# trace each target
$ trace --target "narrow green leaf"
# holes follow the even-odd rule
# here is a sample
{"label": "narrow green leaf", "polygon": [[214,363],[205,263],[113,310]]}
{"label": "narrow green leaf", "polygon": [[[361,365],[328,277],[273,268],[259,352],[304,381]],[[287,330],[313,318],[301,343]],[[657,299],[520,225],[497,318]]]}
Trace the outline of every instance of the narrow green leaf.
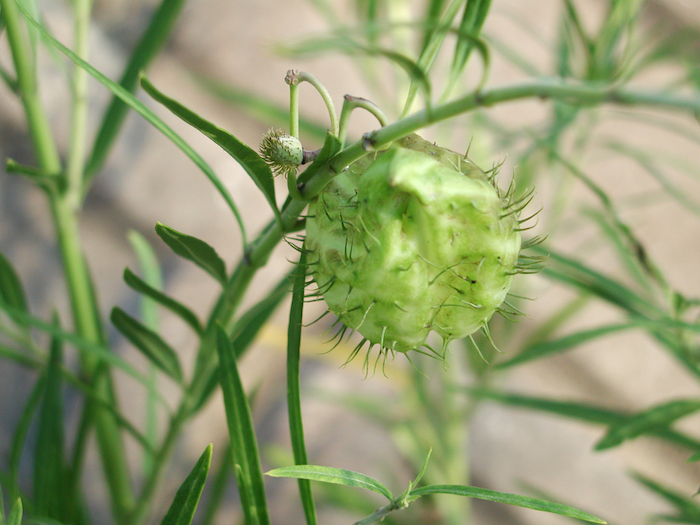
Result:
{"label": "narrow green leaf", "polygon": [[71,483],[66,479],[68,474],[64,460],[63,398],[61,377],[62,355],[61,341],[56,337],[52,338],[44,390],[40,410],[34,460],[34,513],[39,516],[60,520],[71,513],[67,507],[70,501],[65,490]]}
{"label": "narrow green leaf", "polygon": [[700,215],[700,203],[692,198],[693,193],[687,191],[687,187],[675,185],[670,178],[657,164],[661,152],[658,153],[654,152],[650,153],[641,149],[634,148],[621,142],[610,140],[605,145],[612,150],[629,157],[635,161],[638,165],[649,173],[671,197],[688,210],[696,215]]}
{"label": "narrow green leaf", "polygon": [[596,445],[596,450],[602,450],[614,447],[626,440],[635,438],[643,434],[658,430],[669,426],[677,420],[700,410],[700,400],[694,399],[684,399],[667,402],[635,415],[624,422],[613,425],[602,439]]}
{"label": "narrow green leaf", "polygon": [[699,451],[695,453],[688,458],[687,462],[695,462],[700,461],[700,451]]}
{"label": "narrow green leaf", "polygon": [[454,86],[464,70],[472,50],[477,42],[490,7],[491,0],[467,0],[460,25],[457,32],[457,37],[450,74],[449,87],[446,91],[446,94],[451,91],[452,86]]}
{"label": "narrow green leaf", "polygon": [[13,505],[7,520],[7,525],[21,525],[22,521],[23,513],[23,507],[21,499],[18,497]]}
{"label": "narrow green leaf", "polygon": [[221,460],[214,475],[213,485],[208,492],[204,514],[201,521],[201,525],[212,525],[221,506],[221,504],[225,499],[226,494],[232,472],[232,466],[233,462],[231,454],[231,448],[229,444],[226,448],[225,454],[221,455]]}
{"label": "narrow green leaf", "polygon": [[[163,281],[161,267],[154,249],[147,239],[141,234],[134,230],[130,230],[127,234],[127,238],[137,258],[144,279],[136,278],[150,289],[159,292],[163,290]],[[146,325],[152,330],[157,331],[158,327],[158,323],[157,302],[145,292],[146,297],[141,298],[141,317]],[[129,273],[136,277],[130,270]]]}
{"label": "narrow green leaf", "polygon": [[360,473],[348,470],[330,467],[313,465],[298,465],[296,466],[281,467],[267,472],[266,475],[274,477],[282,477],[302,479],[342,485],[352,487],[364,488],[384,496],[392,502],[393,496],[387,487],[379,481],[375,479]]}
{"label": "narrow green leaf", "polygon": [[53,174],[49,174],[37,168],[20,164],[12,159],[7,159],[5,170],[7,173],[20,175],[32,182],[45,189],[63,189],[65,180]]}
{"label": "narrow green leaf", "polygon": [[160,525],[190,525],[192,521],[203,490],[204,485],[210,468],[212,453],[212,445],[209,444],[193,468],[178,490],[172,503],[168,511],[162,521]]}
{"label": "narrow green leaf", "polygon": [[220,378],[232,451],[233,463],[244,513],[247,525],[269,525],[269,517],[266,501],[264,483],[260,463],[257,440],[247,399],[238,371],[234,349],[222,325],[217,325],[216,340],[219,359]]}
{"label": "narrow green leaf", "polygon": [[[4,508],[4,499],[2,487],[2,485],[0,482],[0,525],[6,525],[5,515]],[[1,26],[2,22],[1,17],[2,13],[0,9],[0,33],[2,32],[2,28]]]}
{"label": "narrow green leaf", "polygon": [[157,334],[129,315],[118,307],[113,307],[110,318],[115,327],[137,348],[143,352],[143,354],[164,372],[179,383],[182,383],[182,373],[178,357],[175,351]]}
{"label": "narrow green leaf", "polygon": [[679,493],[649,478],[638,473],[632,473],[632,476],[639,482],[655,493],[660,496],[673,506],[680,514],[678,518],[680,522],[695,523],[700,523],[700,506],[687,495]]}
{"label": "narrow green leaf", "polygon": [[92,66],[83,60],[53,37],[20,6],[23,13],[30,23],[38,29],[50,44],[56,48],[108,89],[116,96],[142,116],[169,139],[194,162],[212,183],[231,209],[239,225],[244,248],[247,244],[245,229],[242,217],[229,192],[211,168],[192,148],[145,105],[127,90],[107,77]]}
{"label": "narrow green leaf", "polygon": [[542,271],[545,276],[573,285],[621,308],[630,313],[634,313],[646,318],[651,319],[662,317],[665,313],[651,302],[643,298],[622,284],[588,267],[582,263],[574,259],[549,250],[547,250],[551,263]]}
{"label": "narrow green leaf", "polygon": [[640,327],[639,323],[630,322],[603,326],[594,329],[581,331],[552,341],[545,341],[536,343],[527,347],[517,355],[503,362],[496,364],[494,368],[503,369],[522,364],[537,359],[556,353],[561,353],[598,338],[617,332]]}
{"label": "narrow green leaf", "polygon": [[[122,358],[104,346],[87,340],[76,334],[62,330],[62,329],[33,316],[24,313],[16,309],[12,309],[13,315],[20,316],[22,321],[52,336],[69,343],[79,349],[112,366],[118,367],[132,377],[146,388],[149,389],[150,381]],[[169,404],[158,390],[152,391],[148,391],[156,396],[164,406],[168,406]]]}
{"label": "narrow green leaf", "polygon": [[[139,75],[159,52],[168,38],[185,2],[184,0],[161,0],[160,4],[151,17],[149,24],[131,55],[118,84],[127,92],[133,93],[137,85]],[[115,94],[103,116],[101,125],[97,134],[86,169],[87,176],[91,178],[99,171],[120,129],[129,106],[119,97]]]}
{"label": "narrow green leaf", "polygon": [[192,236],[177,231],[170,227],[158,222],[155,227],[155,231],[168,246],[178,255],[193,262],[199,266],[212,276],[223,285],[226,283],[226,271],[224,261],[220,258],[215,249],[205,242]]}
{"label": "narrow green leaf", "polygon": [[[306,263],[306,252],[302,250],[299,262],[291,275],[293,288],[288,327],[287,358],[287,398],[290,435],[295,464],[303,465],[308,463],[304,438],[303,421],[301,409],[300,378],[300,352],[303,317],[303,310],[307,268]],[[300,495],[306,519],[307,525],[315,525],[317,520],[314,502],[309,480],[298,479]]]}
{"label": "narrow green leaf", "polygon": [[130,287],[136,291],[143,294],[174,313],[186,323],[199,335],[203,334],[203,329],[197,316],[188,308],[179,302],[160,291],[154,288],[134,274],[129,268],[125,268],[123,276],[125,283]]}
{"label": "narrow green leaf", "polygon": [[[632,417],[628,414],[574,401],[558,401],[546,398],[539,398],[484,389],[469,389],[469,394],[482,398],[489,399],[512,406],[546,412],[590,423],[610,426],[614,425],[623,424]],[[691,450],[700,450],[700,442],[685,435],[667,428],[661,428],[650,431],[657,437]]]}
{"label": "narrow green leaf", "polygon": [[[21,282],[17,273],[8,259],[0,252],[0,308],[7,306],[17,309],[25,313],[28,313],[26,298]],[[8,311],[8,313],[13,320],[20,325],[24,324],[19,318]]]}
{"label": "narrow green leaf", "polygon": [[604,520],[587,513],[566,505],[530,497],[495,491],[477,487],[454,485],[430,485],[412,490],[408,496],[412,498],[432,494],[446,494],[470,497],[542,511],[582,520],[593,523],[606,524]]}
{"label": "narrow green leaf", "polygon": [[[238,359],[245,353],[281,302],[288,295],[290,284],[289,278],[285,275],[271,292],[242,315],[236,322],[232,331],[232,343]],[[201,407],[219,385],[218,371],[211,368],[210,375],[203,382],[206,386],[202,389],[199,399],[193,403],[195,407]]]}
{"label": "narrow green leaf", "polygon": [[235,323],[232,333],[233,346],[236,352],[236,356],[240,358],[254,340],[255,338],[285,297],[289,296],[290,280],[287,275],[280,280],[275,288],[262,299],[243,314]]}
{"label": "narrow green leaf", "polygon": [[274,177],[269,167],[256,151],[244,144],[231,134],[204,119],[175,100],[168,97],[155,88],[146,78],[142,76],[141,83],[144,90],[155,100],[163,105],[181,119],[201,132],[222,148],[238,162],[253,180],[268,201],[277,219],[281,221],[281,216],[276,201],[275,194]]}

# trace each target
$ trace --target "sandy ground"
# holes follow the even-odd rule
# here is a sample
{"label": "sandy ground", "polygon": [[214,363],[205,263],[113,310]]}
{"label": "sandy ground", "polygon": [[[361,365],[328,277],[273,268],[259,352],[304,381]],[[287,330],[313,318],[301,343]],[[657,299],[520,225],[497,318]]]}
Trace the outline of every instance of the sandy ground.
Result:
{"label": "sandy ground", "polygon": [[[132,114],[114,152],[89,197],[82,224],[87,253],[105,313],[115,304],[134,310],[137,299],[119,279],[124,267],[137,265],[124,234],[133,228],[152,240],[163,260],[167,290],[203,315],[210,307],[217,288],[200,270],[175,259],[152,232],[157,220],[208,241],[230,262],[240,255],[241,239],[231,214],[198,170],[160,134]],[[310,2],[193,0],[188,5],[166,50],[147,72],[158,87],[254,146],[266,128],[247,113],[205,92],[197,80],[206,77],[287,104],[286,70],[292,66],[312,72],[322,80],[339,106],[342,95],[373,96],[372,88],[349,59],[325,56],[297,60],[274,54],[276,44],[324,31],[328,24]],[[700,481],[699,468],[683,464],[684,456],[656,442],[641,440],[610,452],[592,453],[592,447],[602,434],[601,429],[485,403],[476,414],[467,446],[472,455],[472,483],[498,490],[523,492],[523,482],[619,524],[634,525],[665,506],[628,477],[629,470],[653,474],[678,490],[693,494]],[[514,391],[594,402],[613,408],[637,409],[673,397],[695,395],[697,383],[646,338],[634,334],[611,337],[573,353],[520,368],[501,379],[500,384]],[[310,459],[317,463],[351,468],[382,478],[388,471],[408,476],[383,430],[312,392],[360,392],[380,396],[394,393],[392,380],[378,376],[366,382],[357,366],[342,368],[343,355],[318,356],[324,347],[322,330],[312,328],[305,341],[309,360],[304,370],[308,397],[304,405]],[[50,222],[43,197],[22,182],[5,175],[0,176],[0,247],[18,266],[36,312],[48,313],[52,304],[67,312]],[[697,270],[700,224],[695,216],[666,200],[649,206],[626,209],[625,216],[676,288],[700,296],[700,274]],[[556,36],[559,2],[552,0],[496,0],[485,31],[519,49],[545,71],[551,67],[544,46]],[[284,404],[284,315],[281,311],[276,324],[265,330],[244,366],[249,386],[263,380],[258,408],[261,435],[286,447]],[[92,63],[113,77],[146,22],[155,2],[148,0],[100,0],[95,5]],[[245,214],[251,236],[269,220],[268,206],[240,168],[213,144],[149,100],[148,105],[189,142],[222,177]],[[212,401],[179,443],[171,490],[208,442],[223,443],[226,431],[220,399]],[[591,174],[620,201],[644,188],[654,192],[658,185],[633,164],[600,157],[587,160]],[[30,162],[20,107],[4,88],[0,86],[0,156]],[[30,387],[27,374],[5,364],[0,369],[0,429],[13,429],[19,415],[15,403]],[[528,307],[529,320],[521,321],[525,333],[563,305],[567,298],[541,278],[533,278],[530,290],[538,299]],[[561,518],[496,506],[477,506],[477,523],[506,525],[564,523]],[[56,127],[66,129],[62,68],[46,56],[47,104]],[[274,523],[294,523],[299,511],[293,484],[270,483]],[[672,152],[687,149],[670,135],[647,136],[648,130],[631,123],[607,124],[606,133],[634,138]],[[700,23],[700,6],[693,1],[657,0],[648,23],[691,18]],[[282,245],[252,288],[259,297],[285,272],[294,252]],[[183,363],[191,359],[194,337],[171,317],[163,317],[163,329],[172,345],[182,350]],[[514,125],[543,116],[543,105],[531,103],[493,110],[498,119]],[[67,4],[46,1],[46,20],[63,41],[69,40]],[[122,377],[121,399],[137,419],[142,407],[138,389]],[[322,122],[326,116],[320,100],[308,89],[301,100],[305,117]],[[494,85],[523,77],[515,68],[495,59],[491,77]],[[604,308],[588,308],[577,320],[578,329],[604,322],[613,314]],[[595,246],[589,252],[578,233],[557,238],[559,248],[596,256]],[[595,24],[603,2],[587,0],[587,23]],[[106,91],[93,84],[91,104],[98,109],[107,99]],[[486,144],[479,153],[488,160],[508,155]],[[367,117],[352,121],[355,135],[374,125]],[[9,446],[9,433],[0,430],[0,449],[4,457]],[[350,523],[353,517],[328,515],[323,523]],[[457,134],[448,145],[460,149],[469,137]],[[103,490],[97,473],[88,475],[96,493]],[[575,184],[569,191],[584,200],[589,197]],[[129,348],[122,349],[135,364],[144,364]],[[700,200],[700,187],[689,185],[690,197]],[[0,46],[0,61],[7,63],[6,48]],[[164,391],[177,395],[174,385],[164,384]],[[507,158],[505,172],[515,168]],[[130,443],[137,464],[137,446]]]}

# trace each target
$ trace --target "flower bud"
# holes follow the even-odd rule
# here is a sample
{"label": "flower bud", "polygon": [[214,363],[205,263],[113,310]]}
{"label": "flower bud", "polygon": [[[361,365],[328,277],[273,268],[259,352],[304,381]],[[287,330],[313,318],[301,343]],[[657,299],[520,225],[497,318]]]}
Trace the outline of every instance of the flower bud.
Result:
{"label": "flower bud", "polygon": [[271,129],[263,138],[259,147],[261,156],[265,162],[269,164],[272,170],[277,174],[285,174],[291,170],[296,170],[303,161],[303,147],[299,139],[285,133],[281,130],[277,129]]}

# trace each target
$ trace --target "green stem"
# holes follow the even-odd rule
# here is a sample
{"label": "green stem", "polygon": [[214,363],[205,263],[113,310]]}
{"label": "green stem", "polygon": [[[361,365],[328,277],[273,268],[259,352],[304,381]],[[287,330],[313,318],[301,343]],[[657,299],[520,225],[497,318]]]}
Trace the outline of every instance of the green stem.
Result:
{"label": "green stem", "polygon": [[[75,329],[85,340],[102,344],[105,340],[102,330],[102,326],[86,261],[83,255],[79,237],[79,228],[74,201],[63,195],[50,194],[53,215],[58,236],[59,245],[63,260]],[[121,429],[119,423],[112,413],[98,403],[88,402],[83,413],[84,424],[95,424],[101,457],[115,515],[120,523],[126,523],[125,518],[129,510],[134,505],[125,453],[121,437]],[[107,367],[94,356],[87,353],[81,353],[80,358],[81,368],[87,379],[93,386],[99,400],[117,410],[116,398]],[[85,447],[78,447],[73,461],[77,471],[82,461]]]}
{"label": "green stem", "polygon": [[61,170],[60,158],[39,96],[35,68],[30,52],[31,48],[26,40],[17,7],[14,0],[0,0],[0,8],[5,22],[8,39],[16,71],[17,85],[27,118],[29,131],[31,135],[38,163],[46,175],[58,175]]}
{"label": "green stem", "polygon": [[[48,194],[52,210],[69,291],[74,324],[77,332],[86,339],[95,342],[103,341],[98,311],[86,264],[79,241],[75,202],[67,197],[64,192],[50,191]],[[30,48],[22,31],[18,9],[14,0],[0,0],[0,6],[6,26],[17,77],[17,84],[26,115],[39,167],[45,175],[62,177],[61,162],[39,94],[35,66],[29,53]],[[115,511],[118,517],[123,515],[132,502],[119,426],[115,418],[104,409],[97,409],[92,402],[87,404],[97,426],[98,440]],[[86,376],[94,382],[95,389],[105,402],[114,402],[114,396],[109,379],[93,359],[83,355],[81,359]],[[87,31],[83,25],[80,31]]]}
{"label": "green stem", "polygon": [[[87,137],[88,91],[88,84],[89,74],[83,69],[74,64],[72,83],[72,107],[70,145],[66,170],[67,190],[71,204],[76,210],[80,207],[80,203],[82,196]],[[92,0],[74,0],[74,51],[80,58],[87,60],[89,47],[88,39],[90,16],[92,5]]]}
{"label": "green stem", "polygon": [[[506,102],[531,98],[552,99],[580,106],[608,103],[666,108],[700,114],[700,97],[683,97],[662,92],[652,93],[605,86],[594,86],[567,82],[556,79],[541,79],[523,83],[494,88],[473,93],[448,103],[432,108],[429,112],[424,110],[375,131],[365,134],[364,138],[342,151],[332,159],[330,165],[331,171],[338,173],[350,163],[361,157],[369,151],[379,149],[394,141],[431,124],[452,118],[480,107],[487,107]],[[308,197],[313,195],[307,190],[304,195]]]}
{"label": "green stem", "polygon": [[406,507],[407,505],[403,502],[397,501],[399,500],[394,500],[389,504],[383,507],[376,509],[372,514],[361,520],[354,523],[354,525],[370,525],[377,522],[382,521],[388,514],[392,512]]}
{"label": "green stem", "polygon": [[354,109],[359,108],[365,109],[377,118],[381,126],[387,126],[388,120],[383,111],[374,103],[366,99],[349,95],[345,95],[340,117],[338,138],[344,147],[346,141],[349,124],[349,119],[351,114]]}
{"label": "green stem", "polygon": [[[338,136],[339,130],[339,124],[336,109],[329,92],[317,78],[312,74],[294,69],[288,71],[285,81],[293,88],[302,82],[308,82],[316,89],[321,96],[326,106],[329,116],[332,132],[336,136]],[[297,92],[292,89],[292,126],[296,126],[297,136],[292,131],[291,135],[298,138],[298,95],[293,94]],[[294,112],[296,112],[296,124],[295,123]],[[295,97],[296,99],[296,108],[295,105]]]}

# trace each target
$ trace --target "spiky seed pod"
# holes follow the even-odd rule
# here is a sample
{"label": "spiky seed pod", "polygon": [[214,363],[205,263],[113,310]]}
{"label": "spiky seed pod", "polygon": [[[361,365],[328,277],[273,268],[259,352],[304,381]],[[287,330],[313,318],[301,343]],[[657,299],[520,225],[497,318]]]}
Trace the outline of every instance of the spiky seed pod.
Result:
{"label": "spiky seed pod", "polygon": [[301,142],[296,138],[279,129],[270,129],[263,138],[259,147],[261,156],[263,159],[277,175],[286,174],[291,170],[296,170],[303,162],[304,151]]}
{"label": "spiky seed pod", "polygon": [[446,342],[465,337],[486,326],[489,319],[504,301],[518,268],[521,239],[518,215],[523,201],[511,202],[512,192],[504,194],[487,175],[466,157],[436,146],[415,135],[410,135],[383,152],[370,154],[354,163],[327,186],[310,206],[305,245],[309,252],[314,278],[330,310],[347,326],[359,332],[372,344],[393,351],[407,352],[425,345],[429,333],[435,330]]}

